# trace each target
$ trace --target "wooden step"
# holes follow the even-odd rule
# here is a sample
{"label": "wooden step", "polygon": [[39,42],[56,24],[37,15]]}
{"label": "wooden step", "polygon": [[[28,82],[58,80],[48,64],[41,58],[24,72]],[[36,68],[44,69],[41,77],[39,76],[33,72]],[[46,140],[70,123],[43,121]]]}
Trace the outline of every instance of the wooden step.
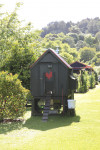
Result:
{"label": "wooden step", "polygon": [[44,109],[45,110],[50,109],[50,107],[49,106],[45,106]]}
{"label": "wooden step", "polygon": [[50,111],[47,109],[42,112],[44,113],[48,113]]}
{"label": "wooden step", "polygon": [[41,119],[46,120],[47,119],[48,121],[48,116],[43,116],[43,118]]}
{"label": "wooden step", "polygon": [[47,111],[45,114],[43,111],[43,116],[48,116],[48,115]]}
{"label": "wooden step", "polygon": [[51,100],[50,96],[47,96],[46,99],[44,108],[43,113],[42,121],[45,122],[48,120],[48,116],[50,108],[50,98]]}

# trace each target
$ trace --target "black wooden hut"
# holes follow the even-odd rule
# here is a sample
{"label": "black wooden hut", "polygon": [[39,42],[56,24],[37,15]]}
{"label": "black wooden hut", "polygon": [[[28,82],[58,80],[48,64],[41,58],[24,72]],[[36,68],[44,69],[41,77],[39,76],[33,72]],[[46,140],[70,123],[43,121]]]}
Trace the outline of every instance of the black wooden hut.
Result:
{"label": "black wooden hut", "polygon": [[[34,98],[32,101],[32,115],[41,114],[45,114],[45,112],[47,112],[46,116],[47,115],[51,112],[59,112],[60,108],[63,107],[63,113],[65,113],[68,109],[68,105],[67,100],[70,99],[74,99],[74,91],[76,88],[76,80],[73,76],[72,67],[58,54],[53,50],[52,49],[48,49],[43,53],[35,63],[31,65],[31,91],[32,95]],[[50,112],[50,107],[53,110],[51,111]]]}

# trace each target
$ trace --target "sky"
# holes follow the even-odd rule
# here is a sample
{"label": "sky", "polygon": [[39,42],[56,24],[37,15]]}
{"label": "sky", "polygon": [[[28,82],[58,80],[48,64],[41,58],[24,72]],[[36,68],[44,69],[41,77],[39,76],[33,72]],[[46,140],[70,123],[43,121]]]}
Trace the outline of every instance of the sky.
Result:
{"label": "sky", "polygon": [[11,12],[14,10],[16,2],[23,2],[23,4],[20,8],[18,12],[18,16],[20,20],[25,20],[25,23],[32,22],[33,25],[35,29],[40,29],[46,26],[51,22],[58,21],[64,21],[66,22],[71,21],[75,23],[82,20],[82,19],[91,18],[100,17],[100,0],[0,0],[0,4],[5,4],[1,10],[1,11],[6,12]]}

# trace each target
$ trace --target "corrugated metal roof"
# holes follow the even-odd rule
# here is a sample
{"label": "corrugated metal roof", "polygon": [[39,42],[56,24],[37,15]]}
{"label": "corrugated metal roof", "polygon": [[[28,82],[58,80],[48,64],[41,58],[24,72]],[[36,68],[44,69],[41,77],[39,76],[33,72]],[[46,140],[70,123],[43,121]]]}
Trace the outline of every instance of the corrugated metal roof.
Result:
{"label": "corrugated metal roof", "polygon": [[56,53],[53,49],[50,48],[44,52],[37,60],[37,61],[33,63],[30,67],[31,68],[35,65],[44,57],[45,57],[46,54],[50,52],[51,53],[62,63],[68,68],[72,68],[60,55]]}

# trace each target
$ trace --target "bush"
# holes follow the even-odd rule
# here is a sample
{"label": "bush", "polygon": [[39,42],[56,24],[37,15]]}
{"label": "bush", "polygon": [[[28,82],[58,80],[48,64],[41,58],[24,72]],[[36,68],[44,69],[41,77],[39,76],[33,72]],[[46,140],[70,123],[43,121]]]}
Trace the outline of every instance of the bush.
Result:
{"label": "bush", "polygon": [[78,77],[78,87],[77,91],[83,93],[88,91],[89,89],[90,84],[89,79],[89,75],[87,71],[81,71],[81,73]]}
{"label": "bush", "polygon": [[6,118],[12,119],[16,119],[18,117],[23,116],[24,112],[25,114],[26,97],[29,92],[30,91],[26,89],[21,85],[21,81],[18,79],[18,75],[13,75],[10,73],[9,75],[8,72],[6,72],[2,71],[1,73],[0,71],[0,120],[2,120]]}
{"label": "bush", "polygon": [[94,88],[97,83],[98,83],[97,80],[97,73],[96,72],[92,72],[88,73],[87,71],[82,71],[81,74],[80,74],[76,77],[78,77],[78,85],[77,92],[83,93],[88,91],[90,87],[91,88]]}
{"label": "bush", "polygon": [[93,71],[90,76],[90,88],[94,88],[96,84],[95,73]]}

